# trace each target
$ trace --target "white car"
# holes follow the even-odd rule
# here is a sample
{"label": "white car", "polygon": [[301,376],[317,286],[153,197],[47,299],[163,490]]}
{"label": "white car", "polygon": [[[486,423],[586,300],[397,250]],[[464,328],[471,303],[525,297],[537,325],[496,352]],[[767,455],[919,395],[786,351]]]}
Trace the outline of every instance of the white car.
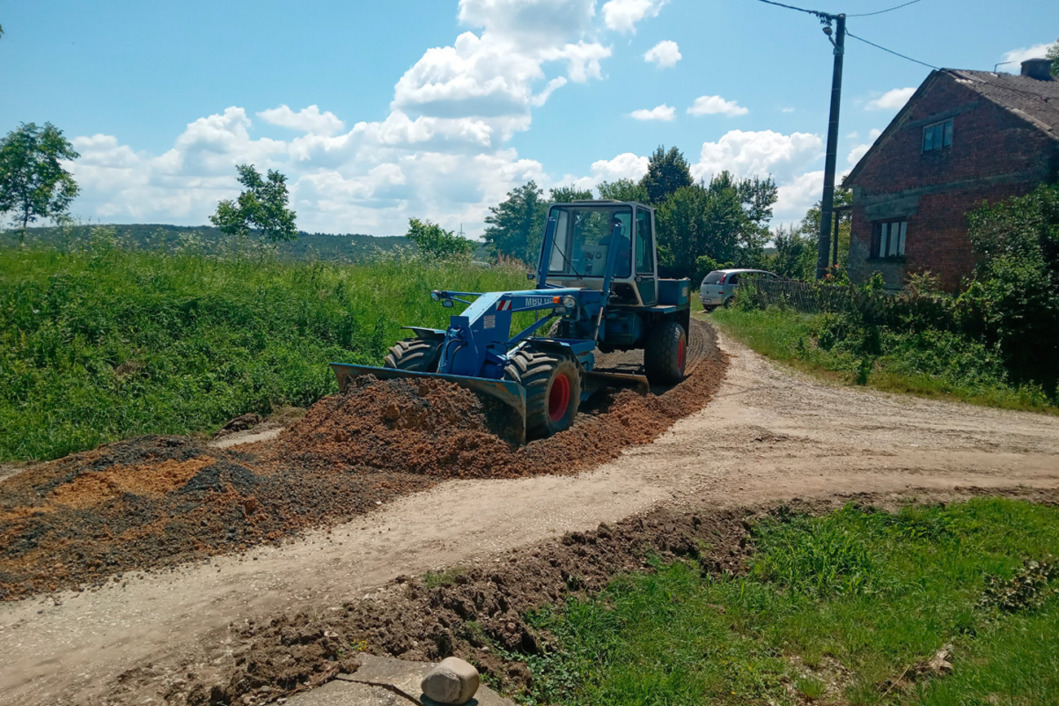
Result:
{"label": "white car", "polygon": [[773,279],[778,279],[778,275],[767,271],[752,269],[726,269],[711,271],[703,280],[700,289],[700,297],[704,311],[711,311],[720,306],[728,307],[734,299],[736,289],[740,281],[746,277],[757,277]]}

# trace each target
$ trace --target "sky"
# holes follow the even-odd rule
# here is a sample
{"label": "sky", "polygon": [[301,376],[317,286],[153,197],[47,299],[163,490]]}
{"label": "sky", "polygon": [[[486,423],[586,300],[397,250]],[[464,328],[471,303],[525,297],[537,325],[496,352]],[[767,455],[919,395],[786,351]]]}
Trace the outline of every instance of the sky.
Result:
{"label": "sky", "polygon": [[[403,234],[413,216],[479,239],[490,208],[531,179],[544,189],[561,186],[593,187],[602,180],[639,179],[657,146],[680,148],[697,180],[728,170],[738,177],[772,177],[780,188],[772,225],[796,222],[821,196],[834,51],[817,16],[755,0],[501,0],[281,1],[5,0],[0,6],[0,87],[0,135],[29,122],[55,124],[81,154],[69,167],[82,189],[70,211],[82,223],[161,223],[204,226],[219,200],[238,196],[235,165],[247,163],[286,174],[299,229],[327,233]],[[852,168],[933,67],[992,70],[1019,72],[1018,60],[1040,55],[1059,38],[1059,3],[1054,0],[920,0],[877,15],[908,0],[792,0],[784,4],[848,16],[846,44],[837,160],[840,175]]]}

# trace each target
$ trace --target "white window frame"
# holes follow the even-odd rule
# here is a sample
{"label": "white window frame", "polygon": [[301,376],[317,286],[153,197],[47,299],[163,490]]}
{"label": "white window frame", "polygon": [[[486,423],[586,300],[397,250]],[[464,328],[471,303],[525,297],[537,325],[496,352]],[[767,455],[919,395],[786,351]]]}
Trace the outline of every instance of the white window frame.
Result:
{"label": "white window frame", "polygon": [[904,257],[907,237],[907,219],[896,219],[873,223],[873,233],[871,258],[876,259],[898,259]]}

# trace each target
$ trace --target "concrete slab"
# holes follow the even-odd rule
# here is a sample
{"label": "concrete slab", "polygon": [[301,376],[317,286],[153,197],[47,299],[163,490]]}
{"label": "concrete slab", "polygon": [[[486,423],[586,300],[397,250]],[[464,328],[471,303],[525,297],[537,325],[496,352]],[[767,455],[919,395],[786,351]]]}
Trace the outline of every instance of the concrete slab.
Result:
{"label": "concrete slab", "polygon": [[[286,706],[409,706],[414,703],[423,706],[442,706],[424,696],[420,688],[423,677],[436,665],[432,663],[403,661],[396,659],[365,654],[361,656],[361,667],[353,674],[341,674],[328,684],[309,692],[304,692],[291,697],[285,702]],[[517,706],[513,701],[503,698],[483,684],[466,706]]]}
{"label": "concrete slab", "polygon": [[285,701],[286,706],[408,706],[412,701],[382,687],[338,680],[334,680],[312,691],[299,693]]}
{"label": "concrete slab", "polygon": [[407,696],[409,700],[418,701],[421,694],[420,684],[424,676],[433,668],[434,664],[427,662],[417,662],[400,660],[393,658],[365,654],[360,657],[360,666],[355,673],[338,675],[337,679],[359,683],[390,687]]}

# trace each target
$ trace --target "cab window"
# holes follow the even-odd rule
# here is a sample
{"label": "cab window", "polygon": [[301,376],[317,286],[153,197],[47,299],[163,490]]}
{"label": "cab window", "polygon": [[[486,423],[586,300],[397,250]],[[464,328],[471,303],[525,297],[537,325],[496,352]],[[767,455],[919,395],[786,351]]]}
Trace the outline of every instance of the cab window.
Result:
{"label": "cab window", "polygon": [[650,212],[638,208],[636,215],[637,228],[636,249],[636,272],[640,274],[654,274],[654,249],[652,240]]}

